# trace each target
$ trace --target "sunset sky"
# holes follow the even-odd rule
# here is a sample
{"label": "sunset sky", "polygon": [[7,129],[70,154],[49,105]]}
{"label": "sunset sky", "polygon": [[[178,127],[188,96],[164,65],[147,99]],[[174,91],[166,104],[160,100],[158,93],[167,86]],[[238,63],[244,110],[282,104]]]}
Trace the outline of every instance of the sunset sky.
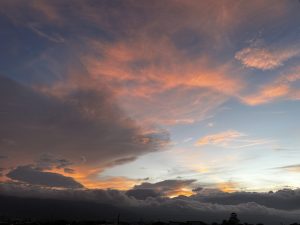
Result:
{"label": "sunset sky", "polygon": [[145,1],[132,0],[74,1],[2,0],[0,4],[0,179],[3,185],[57,188],[114,189],[122,191],[140,189],[149,189],[161,192],[164,197],[190,196],[204,190],[211,190],[223,192],[262,192],[275,191],[286,188],[291,190],[300,187],[300,24],[300,4],[298,0],[282,1],[195,1],[187,0]]}

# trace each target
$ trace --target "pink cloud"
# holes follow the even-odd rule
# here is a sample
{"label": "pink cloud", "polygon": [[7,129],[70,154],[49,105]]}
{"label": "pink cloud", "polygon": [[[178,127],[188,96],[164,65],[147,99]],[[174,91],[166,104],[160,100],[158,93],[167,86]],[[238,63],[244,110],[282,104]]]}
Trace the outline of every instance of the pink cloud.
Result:
{"label": "pink cloud", "polygon": [[241,50],[235,54],[235,58],[240,61],[244,66],[263,70],[270,70],[275,69],[283,65],[283,63],[291,58],[296,56],[300,54],[300,50],[298,48],[278,49],[271,49],[255,47],[249,47]]}

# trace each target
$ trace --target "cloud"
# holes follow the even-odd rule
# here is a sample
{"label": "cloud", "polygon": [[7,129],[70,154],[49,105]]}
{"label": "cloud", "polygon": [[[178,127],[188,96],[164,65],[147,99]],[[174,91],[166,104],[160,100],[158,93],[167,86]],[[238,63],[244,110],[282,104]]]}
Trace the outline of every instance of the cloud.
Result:
{"label": "cloud", "polygon": [[91,183],[87,182],[87,186],[88,184],[90,188],[105,189],[112,189],[123,190],[127,190],[131,189],[134,185],[140,184],[143,180],[144,179],[134,179],[126,177],[121,176],[117,176],[111,177],[110,176],[106,177],[102,177],[98,175],[97,178],[98,179],[93,179]]}
{"label": "cloud", "polygon": [[70,168],[64,168],[64,172],[70,174],[74,174],[75,172],[75,170]]}
{"label": "cloud", "polygon": [[[122,107],[131,115],[144,121],[170,125],[174,124],[191,123],[207,118],[214,109],[219,106],[243,87],[243,80],[237,76],[228,76],[230,69],[230,65],[219,65],[217,68],[210,65],[209,59],[205,56],[187,60],[172,44],[169,39],[152,39],[146,36],[142,38],[136,37],[135,41],[129,41],[123,40],[116,43],[105,43],[95,40],[91,40],[87,44],[87,48],[92,50],[95,54],[87,54],[82,57],[82,62],[92,76],[103,81],[113,88]],[[102,55],[101,60],[93,55]],[[155,49],[151,46],[155,43]]]}
{"label": "cloud", "polygon": [[[138,199],[126,192],[114,190],[96,190],[74,189],[54,190],[50,188],[41,188],[34,186],[25,185],[21,186],[13,183],[0,183],[1,202],[10,202],[10,204],[4,204],[7,215],[14,213],[15,216],[20,216],[24,209],[24,204],[28,205],[26,217],[31,216],[45,218],[49,213],[49,208],[46,206],[47,212],[42,211],[44,205],[57,205],[52,212],[53,217],[80,219],[85,218],[107,218],[107,215],[111,216],[115,215],[115,212],[120,212],[122,220],[129,221],[135,221],[142,217],[146,221],[159,219],[163,221],[176,220],[202,220],[206,222],[221,221],[229,216],[232,211],[237,213],[242,222],[255,223],[261,222],[270,225],[280,221],[287,223],[295,222],[299,217],[299,190],[294,190],[286,189],[268,193],[237,192],[233,193],[215,192],[205,192],[200,190],[199,194],[188,197],[181,196],[176,198],[171,198],[158,196],[154,196],[144,199]],[[22,210],[19,211],[20,201],[22,201]],[[95,212],[91,209],[98,208]],[[17,197],[7,197],[9,196],[19,196]],[[139,215],[138,219],[135,215]]]}
{"label": "cloud", "polygon": [[192,197],[202,202],[206,202],[225,205],[236,205],[249,202],[254,202],[257,204],[277,209],[286,210],[295,210],[300,209],[299,203],[300,201],[300,193],[299,189],[291,190],[293,189],[284,189],[273,192],[260,192],[262,193],[254,192],[234,192],[230,193],[226,192],[201,192],[201,191]]}
{"label": "cloud", "polygon": [[294,165],[290,165],[279,167],[274,168],[277,169],[288,171],[291,172],[296,172],[296,173],[300,172],[300,164],[296,164]]}
{"label": "cloud", "polygon": [[47,153],[43,153],[36,162],[36,166],[38,169],[45,170],[59,169],[64,169],[69,166],[73,165],[73,163],[66,159],[55,157],[54,155]]}
{"label": "cloud", "polygon": [[[5,14],[11,10],[18,15],[15,19],[29,27],[42,38],[47,38],[57,42],[62,39],[51,34],[61,33],[70,45],[79,47],[70,49],[71,54],[80,58],[80,62],[92,78],[90,82],[105,84],[112,89],[120,105],[131,116],[145,122],[171,125],[176,124],[193,123],[211,116],[212,112],[242,88],[244,84],[241,76],[233,75],[230,63],[218,61],[210,57],[208,46],[218,46],[221,39],[218,34],[235,21],[229,14],[224,18],[224,5],[216,2],[208,4],[194,2],[189,4],[178,2],[162,4],[158,1],[152,4],[132,2],[115,5],[100,3],[74,1],[71,5],[63,2],[41,3],[34,1],[26,5],[27,11],[32,12],[28,16],[21,4],[4,4],[6,8]],[[213,22],[214,26],[218,27],[219,32],[212,31],[206,21],[206,16],[212,16],[220,22]],[[189,41],[191,33],[198,43],[196,53],[193,42]],[[184,21],[175,16],[179,9],[184,16]],[[72,15],[79,15],[85,19],[75,22],[77,18]],[[164,29],[165,35],[152,35]],[[63,12],[63,8],[70,8],[70,14]],[[238,10],[233,10],[237,17],[242,16]],[[231,11],[232,7],[226,4],[226,10]],[[142,11],[145,19],[139,20]],[[107,12],[111,11],[116,11],[115,16]],[[36,24],[35,17],[42,21]],[[112,24],[108,21],[119,21]],[[11,13],[7,16],[13,17]],[[83,29],[79,28],[79,23]],[[48,32],[44,32],[49,27]]]}
{"label": "cloud", "polygon": [[240,60],[243,65],[247,67],[259,69],[264,70],[270,70],[275,69],[283,65],[284,62],[293,57],[297,56],[300,52],[297,47],[280,49],[271,49],[255,47],[249,47],[241,50],[235,54],[235,59]]}
{"label": "cloud", "polygon": [[0,167],[0,177],[3,176],[3,173],[2,173],[4,170],[5,169]]}
{"label": "cloud", "polygon": [[[82,163],[81,158],[85,157],[85,163],[80,167],[86,167],[102,169],[106,167],[129,162],[144,154],[162,149],[168,144],[169,139],[168,134],[164,131],[157,133],[144,131],[142,127],[137,126],[134,121],[125,116],[114,102],[111,96],[104,89],[100,90],[73,89],[63,96],[58,97],[46,95],[31,89],[7,78],[0,78],[0,111],[2,112],[0,120],[1,125],[0,130],[1,137],[14,141],[15,145],[10,145],[0,142],[0,153],[6,155],[10,158],[10,166],[14,166],[27,164],[31,164],[33,159],[39,157],[37,161],[38,166],[44,168],[62,169],[76,163]],[[22,150],[22,157],[19,155]],[[47,153],[41,156],[43,152]]]}
{"label": "cloud", "polygon": [[134,156],[132,157],[117,159],[107,164],[106,163],[106,167],[111,167],[124,164],[130,162],[134,161],[134,159],[135,161],[137,157]]}
{"label": "cloud", "polygon": [[251,146],[267,144],[271,142],[272,142],[272,140],[251,138],[247,137],[247,135],[237,131],[233,130],[229,130],[222,132],[205,136],[199,139],[195,144],[195,146],[215,145],[220,147],[241,148],[251,147]]}
{"label": "cloud", "polygon": [[[157,1],[149,3],[139,3],[135,1],[113,5],[106,2],[81,1],[63,2],[56,1],[42,2],[33,0],[26,4],[16,1],[1,1],[1,13],[19,26],[29,27],[39,37],[64,44],[62,48],[55,49],[58,55],[64,55],[65,51],[69,51],[71,55],[76,55],[91,77],[90,83],[103,83],[112,89],[117,97],[121,107],[133,117],[152,123],[168,125],[191,123],[208,118],[219,107],[231,97],[236,97],[246,86],[244,79],[233,67],[232,59],[222,58],[232,46],[234,41],[245,39],[241,31],[245,26],[255,33],[264,24],[275,23],[287,15],[286,8],[287,3],[279,1],[271,5],[267,2],[252,1],[242,4],[234,1],[222,2],[215,1],[208,3],[196,1],[183,2],[179,1],[164,3]],[[29,67],[39,70],[40,64],[32,66],[32,61],[39,61],[35,58],[30,58]],[[62,78],[66,75],[60,70],[54,74]],[[52,65],[48,67],[46,72],[54,70]],[[49,58],[43,68],[49,64]],[[257,14],[263,15],[258,17],[252,16]],[[48,54],[40,52],[43,57]]]}
{"label": "cloud", "polygon": [[237,131],[231,130],[229,130],[227,131],[215,134],[205,136],[198,140],[196,144],[198,146],[206,145],[210,144],[217,145],[227,145],[228,142],[241,137],[245,135]]}
{"label": "cloud", "polygon": [[72,178],[71,177],[67,177],[57,173],[41,171],[29,165],[25,165],[27,166],[20,166],[10,171],[6,176],[13,180],[23,182],[34,185],[38,185],[50,187],[76,188],[83,188],[83,186]]}
{"label": "cloud", "polygon": [[156,194],[156,195],[163,196],[170,196],[186,195],[190,195],[194,194],[190,186],[195,182],[197,181],[192,179],[190,180],[166,180],[155,183],[150,183],[146,182],[142,183],[139,185],[135,185],[132,190],[129,191],[129,194],[135,196],[135,194],[139,197],[143,196],[142,193],[145,195],[150,194],[151,197]]}
{"label": "cloud", "polygon": [[65,41],[63,37],[62,37],[58,34],[55,33],[50,35],[44,32],[39,28],[37,24],[30,24],[28,27],[34,32],[38,35],[52,42],[59,43],[63,43]]}
{"label": "cloud", "polygon": [[288,70],[284,71],[282,75],[278,76],[276,79],[271,81],[270,83],[262,85],[259,89],[256,94],[243,96],[242,95],[241,99],[243,102],[249,105],[258,105],[272,102],[276,100],[285,99],[295,100],[299,99],[299,92],[297,87],[297,83],[299,83],[300,77],[300,71],[298,66],[290,68]]}
{"label": "cloud", "polygon": [[288,86],[284,84],[280,84],[276,85],[272,85],[266,86],[261,89],[258,94],[251,95],[244,97],[243,96],[243,101],[249,105],[257,105],[267,103],[279,98],[281,98],[287,95],[289,92],[290,91],[289,86]]}
{"label": "cloud", "polygon": [[162,193],[158,192],[157,190],[151,189],[137,188],[139,189],[131,189],[126,192],[126,195],[133,197],[139,200],[144,200],[150,197],[151,198],[153,198],[162,197]]}
{"label": "cloud", "polygon": [[217,185],[218,189],[222,191],[223,192],[229,193],[231,192],[235,192],[238,188],[240,185],[236,182],[229,181],[227,182],[222,182],[218,184]]}

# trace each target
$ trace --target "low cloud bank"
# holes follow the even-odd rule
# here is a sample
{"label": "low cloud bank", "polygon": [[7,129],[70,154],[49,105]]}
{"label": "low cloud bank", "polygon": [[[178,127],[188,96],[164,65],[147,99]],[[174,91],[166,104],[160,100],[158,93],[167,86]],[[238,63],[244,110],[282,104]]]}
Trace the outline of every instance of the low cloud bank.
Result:
{"label": "low cloud bank", "polygon": [[[79,217],[82,218],[100,218],[112,220],[114,215],[121,211],[122,220],[136,221],[142,218],[146,220],[202,220],[208,222],[219,222],[223,219],[228,217],[231,212],[236,212],[242,221],[254,223],[262,222],[266,224],[272,224],[280,222],[288,223],[297,222],[300,217],[299,190],[284,189],[273,193],[258,193],[238,192],[234,193],[214,192],[201,196],[201,191],[195,195],[188,197],[181,196],[173,198],[164,197],[152,193],[158,193],[149,190],[142,192],[146,189],[138,189],[143,193],[142,198],[136,197],[132,195],[131,191],[139,190],[135,188],[129,191],[86,189],[62,189],[44,188],[34,185],[10,183],[2,183],[0,186],[0,192],[3,199],[10,202],[9,206],[4,209],[9,214],[15,212],[19,212],[14,210],[18,202],[22,201],[31,205],[27,207],[34,209],[38,205],[56,204],[68,207],[56,214],[56,209],[53,212],[54,217],[65,218]],[[45,211],[49,210],[49,207],[45,207]],[[46,211],[40,215],[46,215]],[[94,209],[99,207],[99,211]],[[107,218],[108,214],[112,218]]]}

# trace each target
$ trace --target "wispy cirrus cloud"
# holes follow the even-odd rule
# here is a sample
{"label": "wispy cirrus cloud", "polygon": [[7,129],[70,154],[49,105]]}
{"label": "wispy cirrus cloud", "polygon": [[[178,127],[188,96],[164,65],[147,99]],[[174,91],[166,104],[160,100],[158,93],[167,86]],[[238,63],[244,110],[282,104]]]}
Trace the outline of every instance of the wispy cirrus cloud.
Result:
{"label": "wispy cirrus cloud", "polygon": [[38,35],[52,42],[59,43],[63,43],[65,40],[62,36],[56,33],[50,34],[48,34],[40,29],[38,24],[29,24],[28,27],[34,32]]}
{"label": "wispy cirrus cloud", "polygon": [[195,144],[195,146],[200,146],[211,145],[228,148],[226,147],[235,148],[244,148],[253,146],[266,144],[272,142],[269,140],[252,138],[245,134],[235,130],[228,130],[223,132],[207,135],[199,139]]}
{"label": "wispy cirrus cloud", "polygon": [[251,95],[243,97],[242,98],[243,102],[244,102],[249,105],[258,105],[274,101],[276,99],[282,98],[286,96],[290,91],[290,89],[288,85],[284,84],[270,84],[272,85],[267,85],[261,88],[261,90],[259,90],[258,94]]}
{"label": "wispy cirrus cloud", "polygon": [[[100,60],[92,55],[86,55],[81,59],[92,77],[98,79],[112,87],[122,106],[129,114],[144,120],[165,124],[193,123],[196,121],[206,118],[212,110],[224,103],[229,97],[234,95],[241,90],[244,85],[242,79],[236,76],[232,77],[228,76],[230,69],[230,65],[225,64],[221,65],[217,68],[213,68],[206,56],[200,56],[197,58],[186,60],[185,56],[172,44],[171,40],[163,38],[157,39],[142,37],[144,38],[137,37],[137,39],[118,43],[108,44],[93,40],[88,45],[93,51],[103,56]],[[155,41],[156,48],[151,47]]]}
{"label": "wispy cirrus cloud", "polygon": [[283,72],[283,74],[279,76],[274,80],[267,84],[261,86],[257,93],[256,94],[248,95],[241,97],[241,100],[245,103],[249,105],[258,105],[267,103],[282,99],[283,100],[295,100],[299,99],[299,88],[297,87],[297,83],[299,83],[300,79],[300,69],[299,67],[295,67]]}
{"label": "wispy cirrus cloud", "polygon": [[209,145],[207,144],[218,145],[222,145],[224,146],[228,144],[228,142],[229,142],[246,135],[234,130],[229,130],[223,132],[205,136],[201,138],[196,142],[196,146]]}
{"label": "wispy cirrus cloud", "polygon": [[296,173],[300,172],[300,164],[293,164],[295,165],[290,165],[279,167],[274,168],[277,169],[286,171],[291,172],[296,172]]}
{"label": "wispy cirrus cloud", "polygon": [[[32,1],[28,4],[5,1],[3,14],[28,27],[36,34],[53,42],[69,42],[68,46],[79,46],[76,51],[82,63],[93,78],[112,88],[119,100],[121,106],[133,117],[138,117],[151,123],[155,122],[167,125],[173,124],[192,123],[207,118],[217,108],[230,98],[238,95],[245,85],[242,77],[232,71],[231,60],[220,60],[211,53],[215,51],[222,53],[232,43],[225,41],[231,32],[249,21],[249,16],[253,22],[252,14],[268,9],[269,13],[259,19],[264,22],[277,20],[283,15],[285,4],[279,2],[271,6],[267,3],[257,1],[243,4],[233,3],[210,2],[209,4],[195,1],[185,2],[169,2],[163,5],[158,1],[153,2],[151,6],[147,3],[128,2],[113,6],[104,2],[97,3],[74,1],[71,6],[64,2],[48,2]],[[62,36],[56,34],[62,32],[44,32],[44,26],[50,25],[58,29],[64,27],[65,31],[74,34]],[[83,24],[80,30],[76,25],[77,16],[73,15],[79,15],[84,19],[77,22]],[[207,18],[215,18],[211,22],[207,24]],[[31,26],[36,23],[37,17],[40,21],[37,26]],[[65,13],[64,8],[70,9],[71,13]],[[144,16],[142,20],[137,20],[141,15],[141,11]],[[153,35],[164,30],[163,35]],[[115,14],[107,13],[113,9]],[[179,11],[181,16],[175,16]],[[110,21],[119,21],[111,24]],[[92,78],[90,82],[96,82]]]}

